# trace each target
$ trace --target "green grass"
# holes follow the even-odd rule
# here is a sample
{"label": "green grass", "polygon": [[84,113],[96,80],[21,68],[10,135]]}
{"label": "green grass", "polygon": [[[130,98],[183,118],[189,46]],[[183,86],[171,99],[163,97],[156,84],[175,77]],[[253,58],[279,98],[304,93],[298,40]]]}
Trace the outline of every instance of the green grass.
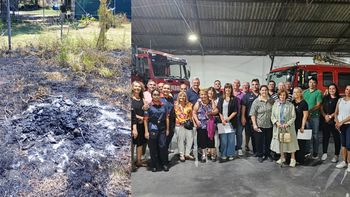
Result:
{"label": "green grass", "polygon": [[[111,50],[128,50],[131,45],[131,23],[125,23],[115,28],[112,28],[108,30],[106,35],[107,39],[105,51],[101,51],[96,48],[97,41],[100,30],[98,26],[98,22],[93,22],[86,27],[80,24],[78,28],[73,28],[69,25],[64,25],[63,38],[61,42],[59,25],[45,26],[38,23],[18,23],[13,25],[13,29],[12,46],[13,50],[17,50],[37,56],[43,59],[48,59],[61,66],[68,66],[72,68],[72,70],[81,73],[93,73],[105,78],[109,78],[118,76],[118,66],[120,62],[116,61],[108,55]],[[0,50],[7,50],[7,35],[3,36],[0,36]]]}
{"label": "green grass", "polygon": [[[21,14],[28,15],[38,15],[42,16],[43,14],[43,9],[37,9],[39,10],[25,11],[20,11]],[[44,8],[44,12],[45,16],[56,16],[60,14],[60,11],[59,10],[45,9]]]}
{"label": "green grass", "polygon": [[[12,34],[12,48],[20,48],[26,46],[32,46],[34,47],[42,45],[49,42],[56,41],[60,40],[60,25],[46,26],[42,26],[38,24],[26,23],[17,23],[19,24],[14,24]],[[63,32],[64,38],[69,39],[71,43],[79,43],[84,45],[91,46],[95,45],[99,34],[98,22],[94,22],[85,28],[74,29],[65,24]],[[108,50],[119,49],[125,49],[130,48],[131,44],[131,23],[126,23],[128,24],[123,24],[119,27],[115,28],[111,28],[107,33],[107,40],[106,46]],[[3,35],[5,36],[0,36],[0,49],[6,49],[7,45],[7,35]]]}

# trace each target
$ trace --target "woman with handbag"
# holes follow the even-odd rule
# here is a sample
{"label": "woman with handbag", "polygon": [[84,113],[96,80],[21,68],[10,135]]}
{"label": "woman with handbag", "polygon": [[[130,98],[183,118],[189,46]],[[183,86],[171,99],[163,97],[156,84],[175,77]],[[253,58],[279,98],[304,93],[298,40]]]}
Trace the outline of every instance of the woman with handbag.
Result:
{"label": "woman with handbag", "polygon": [[236,119],[237,111],[237,101],[234,95],[233,94],[233,89],[231,84],[227,83],[226,83],[224,87],[224,93],[222,98],[219,98],[218,105],[219,115],[221,120],[221,124],[223,124],[223,127],[227,126],[231,127],[228,132],[224,131],[226,132],[219,134],[220,136],[220,161],[222,162],[227,160],[233,160],[235,155],[235,130],[237,127],[237,117]]}
{"label": "woman with handbag", "polygon": [[207,148],[215,148],[214,135],[215,131],[214,124],[214,116],[218,111],[214,103],[210,101],[208,95],[208,91],[206,90],[200,90],[200,100],[198,100],[194,106],[193,111],[193,116],[194,124],[197,129],[197,144],[199,149],[200,147],[202,154],[201,162],[206,162],[207,156]]}
{"label": "woman with handbag", "polygon": [[272,135],[272,128],[271,117],[272,107],[274,100],[269,98],[268,92],[268,88],[265,84],[260,87],[260,93],[259,97],[254,100],[251,107],[250,114],[254,131],[255,144],[257,152],[258,161],[261,163],[265,160],[273,161],[270,152],[270,147]]}
{"label": "woman with handbag", "polygon": [[[215,148],[208,149],[208,158],[215,162],[217,158],[217,150],[219,146],[219,137],[217,127],[218,119],[220,118],[217,113],[214,117],[215,127],[215,131],[214,138]],[[215,104],[215,106],[217,106],[219,98],[216,90],[214,87],[210,87],[208,90],[208,92],[209,100]]]}
{"label": "woman with handbag", "polygon": [[177,134],[177,140],[180,157],[180,161],[184,162],[186,158],[187,159],[192,160],[195,159],[190,155],[191,149],[191,147],[193,143],[193,135],[192,128],[193,130],[192,113],[192,103],[187,100],[187,97],[185,92],[180,92],[177,97],[177,101],[175,103],[174,108],[176,116],[176,125],[175,129]]}
{"label": "woman with handbag", "polygon": [[275,102],[272,108],[272,113],[271,120],[273,124],[273,135],[271,143],[271,150],[281,154],[280,159],[276,162],[281,165],[285,162],[285,157],[284,153],[291,153],[290,167],[295,167],[296,163],[295,157],[295,153],[299,148],[296,135],[295,126],[295,121],[296,117],[294,105],[285,99],[289,98],[288,97],[288,90],[283,89],[278,92],[278,98],[280,99]]}
{"label": "woman with handbag", "polygon": [[144,121],[145,133],[145,138],[148,139],[148,144],[150,152],[151,159],[150,166],[152,172],[156,172],[158,168],[163,167],[164,171],[169,171],[168,162],[168,149],[166,141],[167,137],[169,134],[169,117],[167,109],[164,105],[160,100],[160,91],[156,89],[152,91],[151,95],[152,97],[152,102],[149,108],[145,113]]}

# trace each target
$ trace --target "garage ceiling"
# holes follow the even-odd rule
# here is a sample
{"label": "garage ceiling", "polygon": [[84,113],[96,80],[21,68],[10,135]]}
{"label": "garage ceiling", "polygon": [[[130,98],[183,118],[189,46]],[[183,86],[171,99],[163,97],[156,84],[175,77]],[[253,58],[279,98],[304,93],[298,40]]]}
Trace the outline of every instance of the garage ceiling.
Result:
{"label": "garage ceiling", "polygon": [[[350,56],[350,0],[254,0],[241,0],[237,1],[229,0],[132,0],[132,36],[133,44],[137,46],[155,49],[176,54],[197,55],[265,55],[288,56],[311,56],[320,52],[325,52],[340,56]],[[190,32],[195,32],[201,39],[196,43],[190,43],[187,39]]]}

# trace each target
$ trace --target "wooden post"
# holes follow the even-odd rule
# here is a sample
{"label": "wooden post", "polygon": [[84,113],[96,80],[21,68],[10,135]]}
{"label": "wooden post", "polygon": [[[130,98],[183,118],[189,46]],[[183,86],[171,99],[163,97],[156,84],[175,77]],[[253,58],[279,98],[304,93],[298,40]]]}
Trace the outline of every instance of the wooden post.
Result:
{"label": "wooden post", "polygon": [[10,53],[12,49],[11,44],[11,21],[10,6],[10,0],[7,0],[7,12],[8,28],[8,45],[9,51]]}

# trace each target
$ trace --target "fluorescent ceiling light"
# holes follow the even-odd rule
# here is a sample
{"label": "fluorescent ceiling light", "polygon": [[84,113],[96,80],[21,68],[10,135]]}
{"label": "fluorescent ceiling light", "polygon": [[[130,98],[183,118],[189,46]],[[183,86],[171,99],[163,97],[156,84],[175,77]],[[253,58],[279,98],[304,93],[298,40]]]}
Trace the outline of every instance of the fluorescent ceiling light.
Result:
{"label": "fluorescent ceiling light", "polygon": [[198,36],[196,34],[192,33],[190,35],[189,33],[188,40],[191,42],[196,42],[198,40]]}

